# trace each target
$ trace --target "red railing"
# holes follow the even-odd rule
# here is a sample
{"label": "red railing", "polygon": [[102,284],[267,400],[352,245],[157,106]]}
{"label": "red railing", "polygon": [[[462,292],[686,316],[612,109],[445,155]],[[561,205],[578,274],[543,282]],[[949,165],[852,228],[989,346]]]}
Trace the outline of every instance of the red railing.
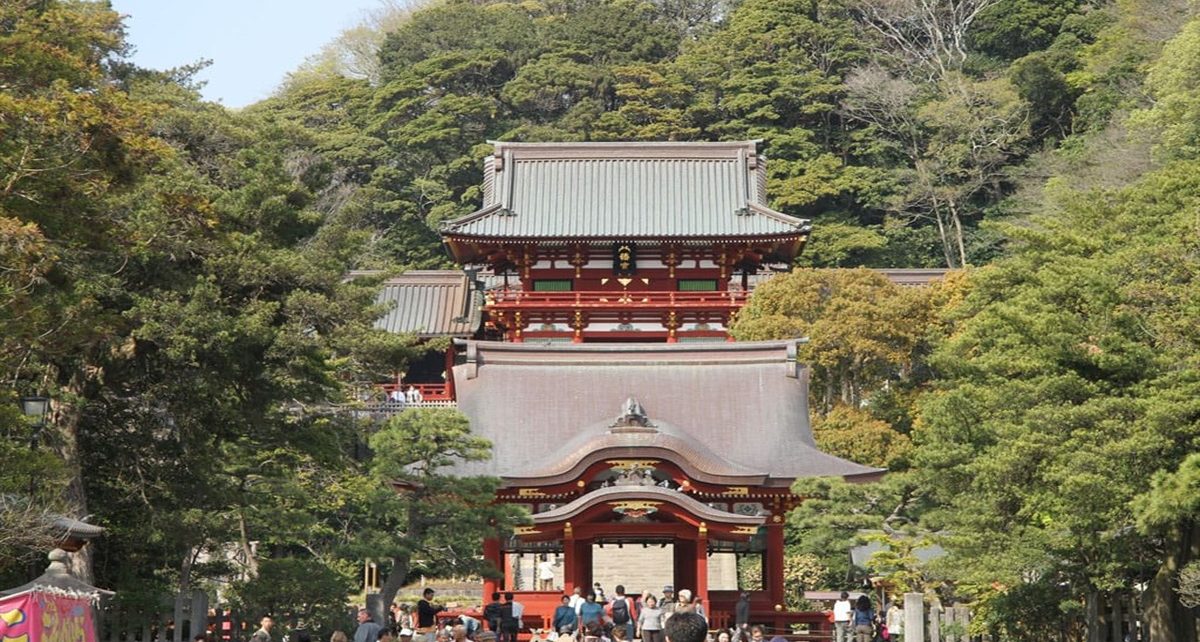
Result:
{"label": "red railing", "polygon": [[622,308],[705,309],[739,308],[745,304],[748,293],[741,291],[643,291],[578,291],[556,292],[531,292],[519,290],[497,290],[489,293],[487,303],[490,308],[504,309],[527,308],[550,309]]}
{"label": "red railing", "polygon": [[392,393],[398,391],[403,394],[413,387],[419,391],[421,400],[426,402],[443,401],[453,401],[447,384],[425,384],[391,383],[389,384],[380,384],[379,387],[384,393],[386,398],[391,399]]}

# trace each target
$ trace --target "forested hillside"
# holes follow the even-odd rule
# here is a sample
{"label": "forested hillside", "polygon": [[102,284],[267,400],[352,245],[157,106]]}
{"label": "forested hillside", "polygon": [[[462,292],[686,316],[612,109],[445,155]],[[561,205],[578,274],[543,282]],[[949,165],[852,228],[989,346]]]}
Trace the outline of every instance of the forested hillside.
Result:
{"label": "forested hillside", "polygon": [[[1194,617],[1177,598],[1182,568],[1200,577],[1200,334],[1200,8],[1190,0],[560,0],[513,2],[437,0],[410,10],[390,10],[332,43],[267,100],[236,113],[199,99],[192,69],[153,71],[131,65],[120,17],[100,1],[18,0],[0,4],[0,368],[7,384],[0,396],[0,586],[20,583],[48,542],[42,512],[88,515],[110,530],[76,565],[130,605],[235,576],[225,595],[250,609],[290,610],[318,629],[338,617],[365,556],[391,557],[399,575],[473,573],[479,529],[506,527],[509,514],[481,527],[458,513],[437,516],[437,528],[415,522],[432,504],[404,503],[382,483],[416,461],[443,461],[438,443],[484,457],[460,421],[409,416],[378,434],[372,460],[353,415],[330,411],[352,398],[355,384],[387,375],[419,351],[413,339],[373,331],[373,283],[343,280],[348,269],[445,266],[435,225],[476,208],[486,140],[763,140],[773,207],[815,220],[803,267],[965,267],[931,290],[901,291],[868,270],[799,270],[762,286],[736,325],[739,338],[810,336],[815,434],[827,451],[893,470],[884,483],[857,487],[818,479],[797,489],[810,499],[792,516],[793,581],[835,587],[846,579],[845,549],[860,529],[877,530],[894,548],[870,569],[897,586],[974,600],[978,627],[1006,639],[1079,638],[1089,608],[1121,595],[1144,601],[1156,640],[1195,640]],[[22,419],[15,399],[46,392],[56,403],[44,427]],[[917,564],[911,548],[935,540],[951,553],[932,565]],[[490,498],[488,480],[474,480],[462,492]]]}

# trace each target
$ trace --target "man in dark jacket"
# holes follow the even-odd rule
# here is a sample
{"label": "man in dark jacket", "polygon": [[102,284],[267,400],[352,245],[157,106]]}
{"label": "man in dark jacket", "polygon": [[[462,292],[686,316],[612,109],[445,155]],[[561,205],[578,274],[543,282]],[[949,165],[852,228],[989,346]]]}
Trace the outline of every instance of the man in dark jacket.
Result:
{"label": "man in dark jacket", "polygon": [[502,606],[499,592],[493,592],[491,596],[492,601],[484,607],[482,615],[487,624],[490,631],[498,633],[500,629]]}

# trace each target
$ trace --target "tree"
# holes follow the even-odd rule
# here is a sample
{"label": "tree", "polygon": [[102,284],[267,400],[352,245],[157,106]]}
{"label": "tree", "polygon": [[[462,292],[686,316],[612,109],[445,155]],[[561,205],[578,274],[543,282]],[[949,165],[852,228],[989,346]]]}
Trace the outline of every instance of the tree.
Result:
{"label": "tree", "polygon": [[827,414],[837,403],[858,406],[886,382],[900,379],[910,371],[915,351],[924,339],[930,320],[925,291],[902,289],[875,271],[860,268],[856,270],[828,270],[798,269],[787,275],[780,275],[759,286],[745,307],[739,312],[730,330],[739,340],[756,340],[807,337],[799,358],[812,366],[815,405],[820,413]]}
{"label": "tree", "polygon": [[526,517],[519,507],[492,502],[500,480],[486,477],[456,477],[442,470],[461,462],[480,461],[490,457],[490,444],[484,439],[472,436],[467,419],[455,410],[435,409],[408,409],[388,421],[370,440],[372,455],[371,472],[380,489],[372,506],[371,518],[377,521],[376,536],[360,543],[369,554],[390,558],[391,564],[380,592],[382,608],[391,604],[399,588],[421,575],[439,577],[492,576],[500,571],[480,556],[480,542],[487,538],[505,537]]}
{"label": "tree", "polygon": [[944,79],[952,73],[961,69],[969,55],[969,30],[982,13],[998,4],[1002,0],[850,0],[847,4],[857,16],[864,27],[877,36],[881,53],[901,63],[909,74],[922,74],[932,80]]}

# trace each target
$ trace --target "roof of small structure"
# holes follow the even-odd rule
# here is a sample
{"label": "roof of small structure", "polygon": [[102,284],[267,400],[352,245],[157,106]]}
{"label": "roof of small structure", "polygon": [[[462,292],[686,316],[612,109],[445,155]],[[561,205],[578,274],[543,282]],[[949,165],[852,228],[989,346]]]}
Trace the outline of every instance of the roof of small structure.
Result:
{"label": "roof of small structure", "polygon": [[110,596],[115,593],[91,585],[73,576],[69,566],[69,557],[66,551],[57,548],[48,554],[50,563],[43,574],[29,583],[10,589],[0,591],[0,598],[32,592],[39,592],[95,601],[104,596]]}
{"label": "roof of small structure", "polygon": [[442,336],[469,337],[479,328],[481,317],[482,293],[475,291],[467,275],[461,271],[447,270],[414,270],[386,280],[376,302],[388,307],[385,315],[376,321],[375,327],[396,333],[413,333],[423,338]]}
{"label": "roof of small structure", "polygon": [[809,222],[767,208],[765,160],[757,155],[757,141],[703,143],[514,143],[493,141],[494,155],[485,160],[483,209],[443,224],[442,232],[454,236],[542,239],[590,239],[687,238],[794,236],[808,234]]}
{"label": "roof of small structure", "polygon": [[[535,478],[553,479],[590,456],[636,457],[652,450],[656,457],[681,459],[690,468],[715,475],[743,477],[756,474],[768,485],[787,485],[791,479],[814,476],[872,478],[884,472],[823,453],[815,445],[809,423],[807,395],[808,370],[797,362],[795,341],[679,344],[605,344],[547,345],[467,341],[467,362],[454,368],[458,407],[470,420],[473,432],[492,441],[493,457],[488,461],[462,463],[454,469],[455,474],[482,474],[504,477],[509,486]],[[647,426],[625,425],[618,417],[631,400],[644,412]]]}

